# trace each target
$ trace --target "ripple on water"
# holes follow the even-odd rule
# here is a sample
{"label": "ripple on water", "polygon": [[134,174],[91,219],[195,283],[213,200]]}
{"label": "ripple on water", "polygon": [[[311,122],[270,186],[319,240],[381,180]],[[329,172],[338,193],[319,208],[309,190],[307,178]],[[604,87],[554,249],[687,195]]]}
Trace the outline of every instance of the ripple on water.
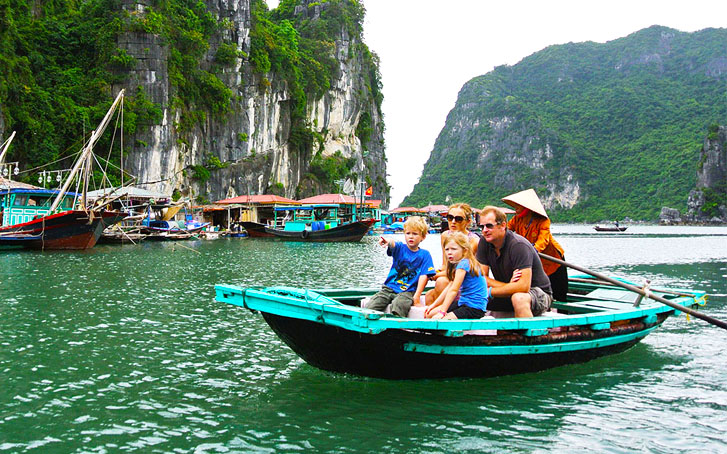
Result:
{"label": "ripple on water", "polygon": [[[564,451],[651,452],[724,451],[723,427],[727,426],[727,387],[723,379],[722,354],[726,344],[713,328],[683,316],[671,318],[643,342],[623,354],[539,373],[489,379],[384,381],[323,372],[305,364],[271,331],[259,314],[215,302],[213,285],[220,282],[250,286],[285,285],[316,287],[377,287],[383,282],[392,261],[372,238],[357,244],[322,245],[227,240],[185,243],[198,252],[165,243],[136,247],[102,247],[79,253],[11,253],[0,260],[0,371],[4,376],[0,394],[0,451],[23,452],[35,447],[60,452],[126,451],[149,452],[270,452],[312,450],[324,452],[541,452]],[[569,260],[636,280],[646,277],[663,286],[706,288],[714,294],[705,308],[711,315],[727,319],[727,285],[725,281],[727,254],[706,237],[593,238],[570,235],[563,238]],[[441,260],[438,235],[430,235],[424,243],[438,265]]]}

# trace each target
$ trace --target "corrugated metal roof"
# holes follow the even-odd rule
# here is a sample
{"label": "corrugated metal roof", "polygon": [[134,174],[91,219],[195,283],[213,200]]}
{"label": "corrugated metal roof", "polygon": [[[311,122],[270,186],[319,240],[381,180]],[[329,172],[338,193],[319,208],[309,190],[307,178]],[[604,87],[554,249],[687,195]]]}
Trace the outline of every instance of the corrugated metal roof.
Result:
{"label": "corrugated metal roof", "polygon": [[12,188],[10,189],[15,189],[19,188],[24,189],[44,189],[39,187],[32,185],[0,177],[0,187],[3,189]]}
{"label": "corrugated metal roof", "polygon": [[87,198],[91,199],[95,199],[109,195],[113,197],[122,196],[126,196],[139,199],[154,199],[158,200],[163,199],[171,199],[171,196],[162,193],[151,191],[136,187],[125,187],[123,188],[109,188],[93,191],[89,191],[87,194]]}
{"label": "corrugated metal roof", "polygon": [[323,194],[299,200],[297,201],[302,204],[323,204],[327,203],[340,204],[354,204],[360,202],[350,196],[342,194]]}
{"label": "corrugated metal roof", "polygon": [[421,209],[414,207],[400,207],[390,211],[390,213],[424,213],[425,211]]}
{"label": "corrugated metal roof", "polygon": [[266,204],[273,204],[277,203],[288,204],[299,204],[294,200],[275,195],[267,194],[263,194],[261,195],[243,195],[232,198],[225,199],[214,202],[216,204],[247,204],[251,203]]}

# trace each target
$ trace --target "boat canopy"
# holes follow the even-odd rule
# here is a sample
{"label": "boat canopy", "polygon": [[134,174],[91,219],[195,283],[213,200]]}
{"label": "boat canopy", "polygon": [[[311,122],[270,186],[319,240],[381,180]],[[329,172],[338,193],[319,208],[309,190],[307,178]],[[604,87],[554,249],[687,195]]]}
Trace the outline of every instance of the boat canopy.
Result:
{"label": "boat canopy", "polygon": [[295,206],[278,206],[273,209],[276,211],[301,210],[311,210],[323,208],[338,208],[341,206],[338,204],[311,204],[313,205]]}
{"label": "boat canopy", "polygon": [[[45,195],[49,196],[58,194],[59,190],[55,189],[31,188],[12,188],[8,189],[2,188],[4,189],[0,189],[0,195],[11,194],[20,194],[41,195]],[[73,192],[67,192],[66,195],[74,197],[80,195],[80,194]]]}

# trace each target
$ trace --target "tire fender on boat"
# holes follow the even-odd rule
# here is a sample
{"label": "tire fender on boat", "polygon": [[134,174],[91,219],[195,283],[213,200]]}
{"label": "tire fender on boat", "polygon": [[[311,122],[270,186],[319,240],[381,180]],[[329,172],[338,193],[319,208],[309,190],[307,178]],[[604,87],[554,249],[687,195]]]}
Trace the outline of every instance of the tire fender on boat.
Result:
{"label": "tire fender on boat", "polygon": [[304,229],[301,233],[301,238],[305,239],[308,238],[309,232],[309,231]]}

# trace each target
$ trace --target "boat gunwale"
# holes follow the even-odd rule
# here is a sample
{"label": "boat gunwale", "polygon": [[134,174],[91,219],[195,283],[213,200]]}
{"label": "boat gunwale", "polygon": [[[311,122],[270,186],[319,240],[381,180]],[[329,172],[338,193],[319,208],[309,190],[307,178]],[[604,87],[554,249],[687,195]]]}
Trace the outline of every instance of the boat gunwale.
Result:
{"label": "boat gunwale", "polygon": [[[529,330],[546,334],[548,329],[564,327],[577,327],[595,329],[607,329],[612,322],[637,319],[642,319],[654,324],[659,314],[677,314],[677,310],[657,302],[646,302],[638,307],[631,306],[620,310],[610,309],[589,313],[567,314],[557,317],[512,318],[460,320],[440,320],[400,318],[377,311],[346,305],[330,297],[314,291],[289,287],[270,287],[263,289],[245,288],[232,285],[216,285],[216,300],[254,310],[281,316],[307,320],[355,331],[374,334],[390,329],[400,329],[442,331],[449,335],[458,336],[463,332],[477,330],[499,330],[508,331]],[[707,292],[699,291],[691,291],[695,297],[677,297],[670,300],[676,303],[687,307],[696,305]],[[272,292],[300,292],[301,298]],[[347,296],[339,292],[339,298]],[[360,294],[364,291],[357,289]]]}

